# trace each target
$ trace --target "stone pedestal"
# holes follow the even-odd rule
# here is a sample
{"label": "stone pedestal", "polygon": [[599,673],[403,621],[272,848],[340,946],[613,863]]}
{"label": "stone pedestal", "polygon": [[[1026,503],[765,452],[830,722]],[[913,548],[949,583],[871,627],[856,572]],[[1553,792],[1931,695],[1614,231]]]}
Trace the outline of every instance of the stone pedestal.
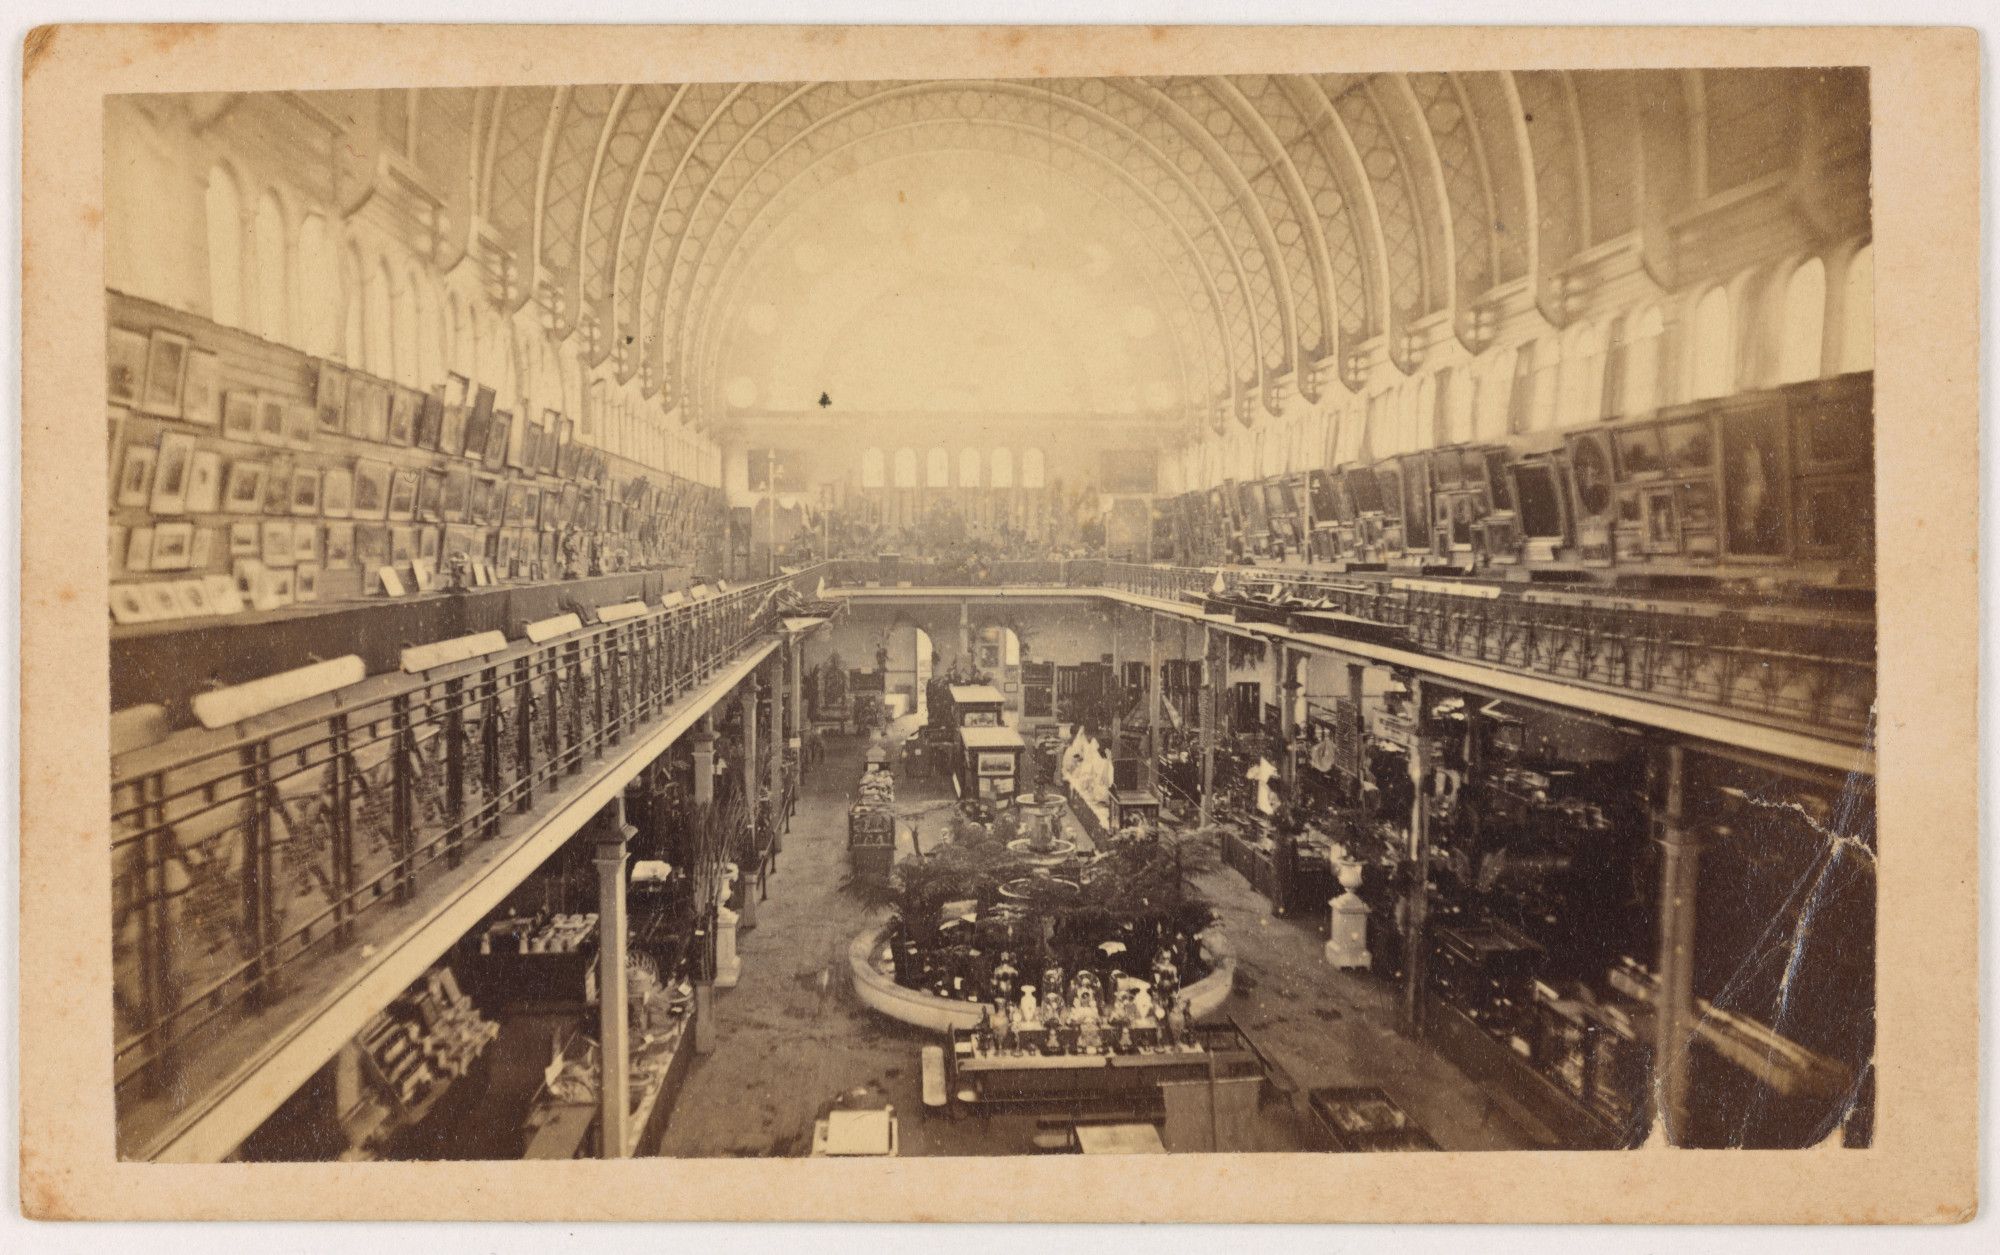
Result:
{"label": "stone pedestal", "polygon": [[1324,948],[1326,962],[1332,966],[1344,969],[1366,968],[1371,964],[1367,940],[1369,909],[1365,902],[1351,891],[1330,901],[1330,934]]}
{"label": "stone pedestal", "polygon": [[739,983],[742,963],[736,945],[738,926],[738,914],[725,906],[718,908],[716,930],[716,987],[726,989],[735,987]]}

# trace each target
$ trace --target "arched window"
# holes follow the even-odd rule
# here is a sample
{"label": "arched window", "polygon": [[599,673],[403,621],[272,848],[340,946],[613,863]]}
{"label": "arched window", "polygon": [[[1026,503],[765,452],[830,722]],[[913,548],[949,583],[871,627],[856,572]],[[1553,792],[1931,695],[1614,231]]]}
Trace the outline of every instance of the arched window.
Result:
{"label": "arched window", "polygon": [[1690,400],[1696,400],[1726,395],[1733,390],[1735,371],[1735,352],[1732,314],[1728,292],[1716,285],[1703,294],[1694,308],[1690,338]]}
{"label": "arched window", "polygon": [[926,463],[926,486],[932,488],[950,487],[950,461],[948,452],[941,446],[935,446],[929,450]]}
{"label": "arched window", "polygon": [[602,421],[608,401],[608,390],[606,380],[595,379],[589,384],[588,403],[584,408],[579,428],[581,434],[592,439],[592,443],[597,443],[599,426]]}
{"label": "arched window", "polygon": [[228,170],[219,166],[211,170],[207,182],[205,205],[208,249],[210,317],[224,326],[239,327],[243,324],[244,264],[242,248],[243,220],[242,198],[235,179]]}
{"label": "arched window", "polygon": [[1515,431],[1531,431],[1546,430],[1554,425],[1557,405],[1559,373],[1562,358],[1561,342],[1554,334],[1541,337],[1525,348],[1516,366],[1517,394],[1512,403],[1511,415]]}
{"label": "arched window", "polygon": [[903,447],[896,450],[894,465],[894,486],[900,489],[918,487],[916,454],[911,447]]}
{"label": "arched window", "polygon": [[393,290],[392,348],[394,379],[403,384],[415,384],[419,380],[418,353],[419,332],[416,309],[416,298],[413,282],[406,282]]}
{"label": "arched window", "polygon": [[178,224],[170,235],[156,216],[160,189],[171,186],[180,175],[180,161],[152,118],[130,98],[119,104],[106,101],[105,227],[106,283],[114,289],[168,304],[184,306],[191,296],[174,270],[179,256],[193,243],[181,235]]}
{"label": "arched window", "polygon": [[1012,450],[1007,447],[1000,447],[993,450],[990,463],[990,482],[992,487],[998,489],[1011,489],[1014,485],[1014,470]]}
{"label": "arched window", "polygon": [[427,282],[413,269],[407,273],[406,285],[413,294],[413,327],[417,339],[412,383],[419,388],[426,388],[443,381],[442,333],[434,296]]}
{"label": "arched window", "polygon": [[362,368],[364,363],[363,294],[363,280],[364,268],[358,248],[349,246],[343,271],[342,293],[343,301],[343,352],[346,362],[357,369]]}
{"label": "arched window", "polygon": [[1021,464],[1021,486],[1027,489],[1039,489],[1045,486],[1044,455],[1038,447],[1030,447],[1023,452]]}
{"label": "arched window", "polygon": [[1436,406],[1436,382],[1433,376],[1425,375],[1418,382],[1414,390],[1406,447],[1413,450],[1431,447],[1438,442],[1438,433],[1435,422]]}
{"label": "arched window", "polygon": [[1786,282],[1780,327],[1778,383],[1790,383],[1819,378],[1823,368],[1826,300],[1826,272],[1824,263],[1817,257],[1806,260],[1795,268]]}
{"label": "arched window", "polygon": [[1665,320],[1658,305],[1650,305],[1625,316],[1621,332],[1623,343],[1621,358],[1624,380],[1617,407],[1618,416],[1633,416],[1649,412],[1660,407],[1660,372]]}
{"label": "arched window", "polygon": [[966,447],[961,450],[959,458],[959,468],[958,472],[959,486],[967,488],[978,488],[981,482],[979,453],[975,448]]}
{"label": "arched window", "polygon": [[385,263],[379,263],[366,271],[363,292],[364,370],[384,379],[395,377],[394,349],[395,333],[392,311],[391,284]]}
{"label": "arched window", "polygon": [[865,450],[862,455],[860,472],[861,486],[865,489],[877,489],[885,487],[884,456],[881,449],[872,447]]}
{"label": "arched window", "polygon": [[1445,443],[1463,443],[1473,439],[1473,431],[1471,403],[1472,397],[1466,370],[1462,367],[1444,367],[1437,374],[1439,394],[1439,426]]}
{"label": "arched window", "polygon": [[1862,245],[1850,260],[1845,274],[1841,304],[1842,331],[1840,367],[1842,371],[1871,370],[1873,365],[1873,308],[1874,294],[1872,243]]}
{"label": "arched window", "polygon": [[302,220],[299,236],[296,294],[292,325],[297,329],[297,342],[304,351],[317,355],[331,354],[335,348],[339,330],[340,292],[338,259],[325,220],[320,214],[309,214]]}
{"label": "arched window", "polygon": [[289,272],[283,211],[274,193],[266,191],[259,199],[253,225],[252,241],[257,299],[257,331],[267,338],[288,343]]}
{"label": "arched window", "polygon": [[1476,379],[1475,416],[1475,436],[1482,440],[1498,439],[1508,434],[1508,403],[1511,395],[1515,370],[1516,350],[1511,347],[1495,350],[1478,370]]}
{"label": "arched window", "polygon": [[1596,323],[1580,322],[1569,327],[1563,338],[1558,402],[1556,410],[1556,425],[1568,426],[1592,423],[1603,417],[1602,410],[1605,333]]}

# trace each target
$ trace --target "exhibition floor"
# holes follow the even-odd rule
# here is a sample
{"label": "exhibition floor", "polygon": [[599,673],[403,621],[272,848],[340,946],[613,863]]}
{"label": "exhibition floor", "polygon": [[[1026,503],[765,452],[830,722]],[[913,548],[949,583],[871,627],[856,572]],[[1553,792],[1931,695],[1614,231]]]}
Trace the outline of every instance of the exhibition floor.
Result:
{"label": "exhibition floor", "polygon": [[[831,1105],[894,1105],[900,1118],[903,1155],[1021,1154],[1033,1149],[1036,1121],[1018,1115],[991,1119],[922,1117],[920,1050],[938,1038],[876,1015],[856,1000],[846,976],[847,946],[881,910],[849,883],[844,821],[866,742],[856,737],[829,740],[825,761],[808,776],[767,900],[759,904],[756,929],[740,935],[741,984],[716,996],[714,1052],[698,1060],[679,1097],[660,1153],[678,1157],[800,1156],[809,1151],[815,1120]],[[1364,975],[1335,972],[1322,959],[1323,927],[1316,921],[1271,918],[1267,902],[1231,870],[1220,868],[1203,874],[1196,887],[1216,908],[1238,956],[1237,990],[1224,1008],[1272,1066],[1274,1089],[1379,1085],[1446,1150],[1520,1149],[1544,1141],[1448,1063],[1397,1033],[1395,990]],[[1259,1125],[1262,1150],[1301,1149],[1279,1102]]]}

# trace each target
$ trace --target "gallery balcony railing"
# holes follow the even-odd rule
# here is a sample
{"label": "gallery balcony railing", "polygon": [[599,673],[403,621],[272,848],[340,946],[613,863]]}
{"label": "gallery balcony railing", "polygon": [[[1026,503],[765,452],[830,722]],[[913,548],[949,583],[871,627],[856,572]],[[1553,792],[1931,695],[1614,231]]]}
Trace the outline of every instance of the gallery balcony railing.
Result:
{"label": "gallery balcony railing", "polygon": [[339,708],[170,758],[171,744],[126,757],[150,760],[138,768],[115,765],[111,792],[117,1081],[122,1104],[134,1095],[180,1103],[186,1098],[178,1065],[241,1014],[277,1000],[294,971],[353,944],[358,923],[386,904],[405,904],[521,814],[569,790],[591,762],[640,731],[772,626],[772,592],[809,590],[820,574],[814,569],[411,677],[378,677]]}
{"label": "gallery balcony railing", "polygon": [[1817,606],[1699,597],[1635,596],[1591,588],[1498,592],[1492,584],[1454,588],[1448,581],[1372,578],[1268,568],[1195,568],[1106,563],[1105,586],[1171,601],[1218,590],[1225,598],[1257,589],[1397,631],[1410,650],[1707,709],[1859,743],[1868,738],[1875,699],[1875,632],[1872,614]]}
{"label": "gallery balcony railing", "polygon": [[1104,562],[1099,559],[1009,559],[978,562],[937,560],[884,555],[877,558],[840,558],[824,564],[828,585],[851,587],[1080,587],[1100,585]]}
{"label": "gallery balcony railing", "polygon": [[1115,589],[1168,602],[1272,593],[1384,629],[1403,649],[1709,710],[1857,744],[1868,740],[1875,696],[1875,634],[1872,613],[1821,605],[1704,595],[1638,595],[1594,587],[1499,588],[1494,583],[1402,578],[1382,571],[1360,575],[1279,567],[1195,567],[1079,559],[1028,565],[1059,569],[1051,579],[1012,579],[1005,563],[989,564],[988,578],[973,580],[961,569],[928,563],[859,561],[828,563],[828,584],[849,587],[965,587],[1036,584],[1084,590]]}

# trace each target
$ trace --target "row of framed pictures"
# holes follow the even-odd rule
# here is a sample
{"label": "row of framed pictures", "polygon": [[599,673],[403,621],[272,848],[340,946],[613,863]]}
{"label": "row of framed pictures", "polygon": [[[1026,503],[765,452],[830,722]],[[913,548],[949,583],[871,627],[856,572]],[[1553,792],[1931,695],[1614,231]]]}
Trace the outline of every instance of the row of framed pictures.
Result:
{"label": "row of framed pictures", "polygon": [[[183,521],[111,530],[112,618],[122,624],[225,615],[319,601],[324,573],[361,572],[344,580],[346,594],[429,592],[441,583],[440,571],[462,555],[468,584],[478,587],[513,578],[544,579],[555,573],[560,556],[555,537],[522,529],[489,529],[457,526],[429,527],[266,520],[205,529]],[[183,578],[125,582],[120,576],[175,574]],[[219,549],[227,556],[230,574],[213,571]],[[237,595],[225,596],[220,581],[227,582]]]}
{"label": "row of framed pictures", "polygon": [[403,467],[364,458],[349,466],[301,466],[282,459],[236,458],[225,463],[221,451],[198,447],[192,434],[165,429],[154,443],[127,443],[117,470],[112,504],[121,509],[144,509],[155,518],[212,514],[271,514],[411,522],[479,523],[494,526],[526,526],[549,532],[569,527],[623,531],[630,506],[605,499],[598,489],[569,482],[556,486],[482,475],[460,467]]}
{"label": "row of framed pictures", "polygon": [[260,390],[222,390],[219,355],[196,347],[187,336],[156,328],[147,333],[115,326],[108,329],[108,403],[149,415],[218,429],[225,439],[309,451],[320,434],[336,434],[376,443],[469,458],[493,470],[510,469],[591,482],[607,480],[609,466],[602,452],[576,443],[574,421],[550,409],[538,420],[517,415],[495,408],[495,391],[453,374],[446,384],[424,392],[375,378],[328,360],[317,363],[314,395],[309,401]]}
{"label": "row of framed pictures", "polygon": [[1793,559],[1865,560],[1872,552],[1872,376],[1863,374],[1671,409],[1646,418],[1566,433],[1557,448],[1531,453],[1495,446],[1460,446],[1404,455],[1369,464],[1225,485],[1164,502],[1163,514],[1191,552],[1237,537],[1251,547],[1304,543],[1303,522],[1310,517],[1315,557],[1366,561],[1465,554],[1500,562],[1556,560],[1564,546],[1583,564],[1600,566],[1665,558],[1756,563]]}
{"label": "row of framed pictures", "polygon": [[406,526],[265,519],[210,528],[181,520],[134,527],[113,526],[110,531],[110,567],[115,576],[176,572],[207,572],[220,555],[233,561],[252,557],[271,569],[313,564],[337,571],[359,568],[369,572],[382,566],[407,567],[420,560],[436,571],[448,565],[453,555],[462,553],[469,562],[486,562],[497,578],[536,577],[555,568],[561,551],[557,537],[525,528],[489,528],[466,525]]}

